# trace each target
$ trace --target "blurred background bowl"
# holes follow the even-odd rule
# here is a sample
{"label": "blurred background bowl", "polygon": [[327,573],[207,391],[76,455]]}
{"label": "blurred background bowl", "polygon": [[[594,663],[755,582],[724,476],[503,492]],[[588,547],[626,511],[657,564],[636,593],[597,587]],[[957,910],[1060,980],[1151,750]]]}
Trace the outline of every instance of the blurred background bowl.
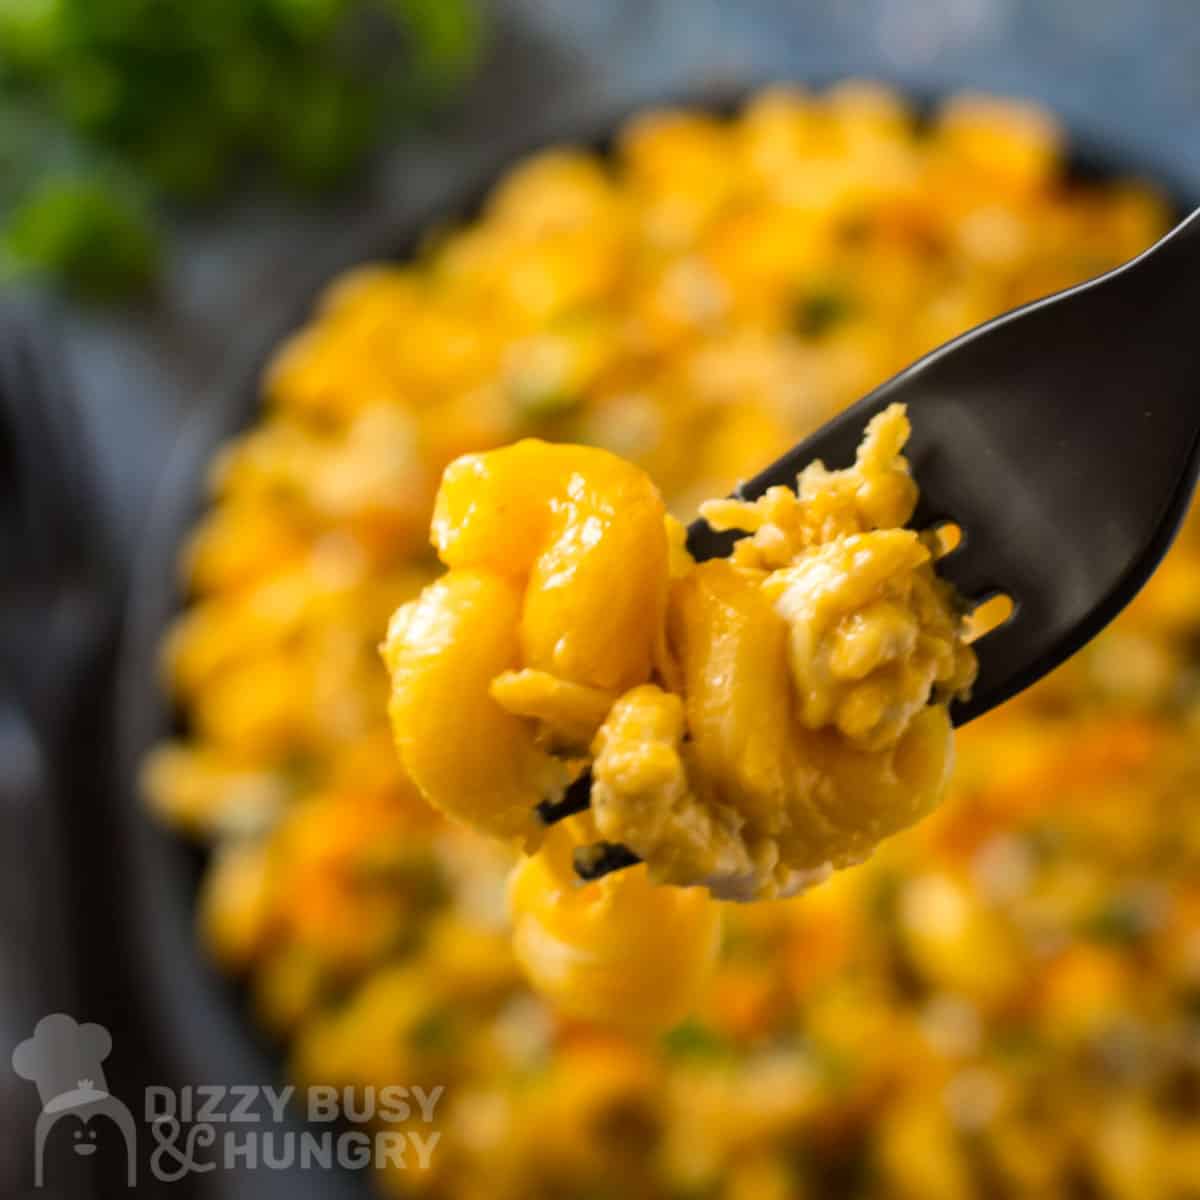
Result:
{"label": "blurred background bowl", "polygon": [[[274,327],[249,333],[231,369],[188,419],[157,482],[133,567],[118,667],[117,714],[121,793],[136,795],[139,767],[148,749],[181,726],[158,682],[162,636],[184,603],[176,569],[183,540],[205,507],[205,472],[223,441],[254,421],[260,409],[262,375],[279,346],[311,317],[318,297],[341,272],[364,262],[408,259],[431,228],[457,225],[476,216],[486,195],[511,167],[536,150],[561,143],[606,149],[625,119],[642,109],[672,104],[731,114],[767,80],[739,86],[714,86],[615,105],[556,120],[531,134],[526,129],[484,169],[464,170],[461,180],[424,211],[397,220],[367,221],[331,246],[310,278],[296,285],[300,299]],[[279,1056],[253,1026],[239,988],[218,972],[194,937],[195,907],[204,855],[168,830],[154,826],[134,807],[122,836],[131,854],[125,885],[130,932],[139,947],[142,1018],[155,1032],[156,1045],[169,1050],[174,1078],[217,1083],[275,1079],[282,1071]],[[1116,147],[1093,130],[1071,137],[1069,171],[1074,178],[1092,180],[1134,176],[1153,180],[1168,190],[1180,213],[1190,210],[1200,193],[1177,181],[1172,189],[1150,146]],[[937,94],[924,87],[909,94],[924,109],[937,103]],[[307,1187],[281,1174],[266,1187]],[[822,77],[799,80],[817,90],[830,81]]]}

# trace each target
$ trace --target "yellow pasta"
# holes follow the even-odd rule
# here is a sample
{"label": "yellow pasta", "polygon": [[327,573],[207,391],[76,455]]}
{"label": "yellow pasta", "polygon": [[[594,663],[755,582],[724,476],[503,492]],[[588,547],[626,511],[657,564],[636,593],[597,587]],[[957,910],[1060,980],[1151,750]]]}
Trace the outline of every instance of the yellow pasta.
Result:
{"label": "yellow pasta", "polygon": [[644,866],[581,888],[574,872],[572,850],[596,831],[585,824],[583,829],[562,827],[553,831],[540,851],[517,865],[509,888],[515,953],[534,986],[566,1013],[634,1034],[657,1032],[675,1025],[694,1009],[715,963],[719,929],[717,906],[700,890],[665,887],[652,883]]}
{"label": "yellow pasta", "polygon": [[[724,906],[721,953],[690,1017],[660,1038],[603,1029],[540,998],[514,956],[505,895],[512,853],[435,815],[406,777],[389,737],[387,672],[377,653],[392,614],[438,574],[426,541],[439,477],[451,460],[531,437],[599,446],[639,465],[682,522],[906,363],[984,319],[1124,262],[1165,231],[1169,210],[1140,182],[1069,179],[1054,119],[1011,100],[953,99],[919,125],[905,99],[880,86],[848,82],[820,94],[773,87],[729,119],[688,112],[651,113],[618,138],[611,158],[564,146],[519,165],[467,227],[440,231],[412,264],[370,264],[340,280],[267,372],[264,413],[213,465],[213,503],[183,560],[192,599],[164,655],[184,731],[151,758],[145,778],[155,811],[184,834],[217,846],[202,894],[201,934],[286,1046],[293,1079],[359,1089],[371,1084],[445,1084],[431,1171],[383,1171],[383,1190],[449,1200],[592,1196],[902,1200],[931,1194],[1172,1200],[1198,1192],[1192,1043],[1200,984],[1200,807],[1195,803],[1200,542],[1194,522],[1147,591],[1118,625],[1031,693],[958,733],[952,792],[935,812],[859,866],[790,901]],[[492,689],[518,721],[555,722],[562,744],[584,746],[612,706],[606,688],[520,670]],[[258,690],[246,725],[220,718],[221,698]],[[643,716],[666,739],[680,714],[668,704]],[[936,779],[935,752],[914,754],[913,772]],[[680,566],[676,528],[667,561]]]}

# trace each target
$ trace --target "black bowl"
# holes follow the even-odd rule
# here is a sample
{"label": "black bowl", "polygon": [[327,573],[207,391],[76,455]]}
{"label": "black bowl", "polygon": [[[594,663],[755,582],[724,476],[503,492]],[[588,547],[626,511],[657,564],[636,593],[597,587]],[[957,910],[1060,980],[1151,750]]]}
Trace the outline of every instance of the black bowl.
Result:
{"label": "black bowl", "polygon": [[[117,705],[121,837],[129,849],[129,871],[123,899],[136,966],[142,973],[139,1018],[162,1060],[161,1077],[184,1083],[271,1083],[280,1077],[279,1053],[251,1026],[240,991],[207,962],[194,937],[194,906],[204,858],[181,838],[155,824],[134,801],[140,760],[156,741],[178,729],[178,716],[160,685],[159,646],[166,627],[183,605],[176,564],[181,543],[204,507],[204,470],[220,443],[253,421],[259,406],[259,378],[278,344],[307,321],[324,286],[343,271],[363,262],[411,257],[427,229],[471,218],[504,172],[531,152],[560,142],[608,149],[619,126],[647,103],[558,119],[496,152],[489,167],[446,193],[417,216],[397,224],[359,229],[315,254],[309,281],[286,317],[252,333],[220,386],[196,409],[164,467],[135,564],[119,655]],[[1173,185],[1169,165],[1156,161],[1150,147],[1113,145],[1081,132],[1071,142],[1070,172],[1086,180],[1135,175],[1154,180],[1186,211],[1187,189]],[[256,1197],[292,1196],[360,1194],[356,1181],[344,1176],[256,1172],[253,1183]],[[735,110],[754,86],[665,97],[660,101],[720,111]],[[917,96],[917,103],[927,112],[934,98]]]}

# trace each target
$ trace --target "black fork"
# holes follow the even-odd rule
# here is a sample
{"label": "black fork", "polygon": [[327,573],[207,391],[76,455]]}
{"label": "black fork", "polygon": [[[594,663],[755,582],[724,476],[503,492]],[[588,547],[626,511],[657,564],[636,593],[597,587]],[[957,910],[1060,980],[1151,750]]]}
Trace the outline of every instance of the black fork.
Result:
{"label": "black fork", "polygon": [[[893,402],[906,404],[913,429],[907,453],[922,494],[913,525],[924,529],[951,522],[962,530],[961,542],[938,566],[973,607],[1000,593],[1012,598],[1012,614],[976,644],[981,669],[972,696],[952,706],[954,724],[963,725],[1034,683],[1090,640],[1134,598],[1168,550],[1187,511],[1200,473],[1200,215],[1198,210],[1147,252],[1112,272],[984,324],[930,354],[851,407],[736,490],[739,497],[754,500],[775,484],[794,487],[798,473],[816,458],[835,468],[850,463],[868,421]],[[627,847],[605,843],[580,849],[575,868],[589,880],[639,861]],[[740,534],[714,531],[702,518],[689,527],[688,548],[699,561],[727,554]],[[558,803],[539,807],[549,823],[589,807],[590,775],[584,775]]]}

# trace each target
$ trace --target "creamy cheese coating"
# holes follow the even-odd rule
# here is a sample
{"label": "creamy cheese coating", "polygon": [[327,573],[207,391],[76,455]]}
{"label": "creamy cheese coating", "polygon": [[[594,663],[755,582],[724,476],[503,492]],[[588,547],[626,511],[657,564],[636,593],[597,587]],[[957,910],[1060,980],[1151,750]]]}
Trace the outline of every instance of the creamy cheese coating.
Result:
{"label": "creamy cheese coating", "polygon": [[459,460],[447,470],[434,515],[434,542],[451,571],[396,614],[384,653],[394,680],[391,708],[399,750],[409,775],[435,805],[489,833],[519,837],[533,851],[542,837],[535,805],[555,798],[591,759],[594,827],[601,838],[634,849],[658,883],[705,886],[717,897],[747,900],[787,895],[868,854],[883,837],[912,823],[937,803],[947,784],[953,748],[947,703],[968,691],[976,668],[951,589],[935,575],[930,540],[905,526],[918,495],[902,450],[910,426],[901,406],[893,406],[872,421],[852,468],[832,472],[815,462],[800,475],[796,491],[775,487],[757,502],[712,501],[701,510],[713,526],[746,531],[730,559],[695,564],[681,551],[679,533],[646,475],[607,452],[533,442]]}
{"label": "creamy cheese coating", "polygon": [[918,492],[901,452],[910,428],[902,408],[894,405],[872,422],[852,468],[830,472],[817,462],[801,473],[796,492],[778,486],[756,502],[710,501],[701,510],[714,527],[747,530],[730,559],[698,564],[672,585],[668,639],[682,671],[681,696],[651,684],[620,699],[595,739],[593,806],[597,825],[605,839],[625,842],[648,862],[656,879],[677,883],[702,883],[722,898],[753,899],[792,894],[835,868],[862,860],[883,837],[914,822],[938,802],[948,781],[953,749],[947,703],[969,689],[976,667],[951,590],[934,572],[930,542],[902,525],[912,516]]}
{"label": "creamy cheese coating", "polygon": [[582,887],[573,869],[572,851],[597,835],[593,824],[583,815],[553,829],[538,854],[524,858],[512,874],[509,890],[515,956],[535,987],[565,1014],[640,1034],[672,1027],[692,1010],[715,964],[720,932],[719,908],[702,890],[660,886],[652,882],[646,866],[637,866]]}
{"label": "creamy cheese coating", "polygon": [[390,712],[398,749],[408,775],[433,805],[491,835],[519,838],[532,850],[544,831],[533,809],[539,801],[559,796],[569,779],[569,761],[582,754],[620,693],[650,679],[663,660],[669,553],[663,501],[645,473],[606,451],[530,440],[496,451],[460,457],[447,468],[435,505],[433,541],[449,571],[393,615],[383,653],[392,678]]}

